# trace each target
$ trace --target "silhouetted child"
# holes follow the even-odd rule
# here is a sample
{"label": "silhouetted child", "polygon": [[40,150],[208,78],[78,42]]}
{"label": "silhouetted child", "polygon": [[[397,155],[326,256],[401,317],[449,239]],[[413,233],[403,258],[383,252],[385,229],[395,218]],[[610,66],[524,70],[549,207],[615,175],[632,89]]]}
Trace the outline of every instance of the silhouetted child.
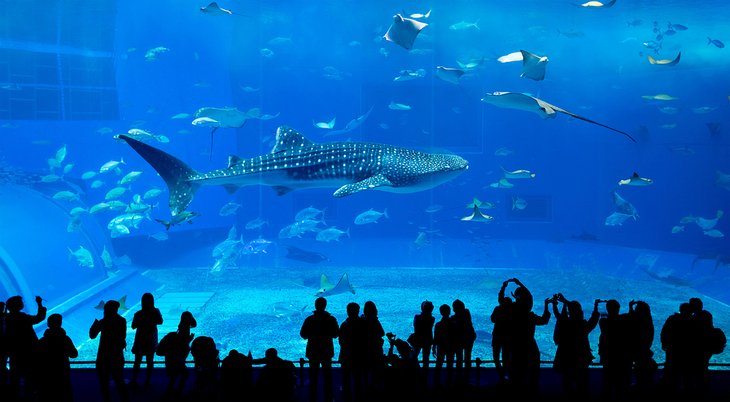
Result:
{"label": "silhouetted child", "polygon": [[194,337],[190,330],[198,325],[193,315],[188,311],[184,311],[181,316],[177,331],[169,333],[163,337],[158,346],[156,354],[164,357],[165,363],[165,370],[168,377],[168,384],[166,388],[166,395],[173,396],[174,393],[181,394],[185,386],[189,374],[185,363],[190,352],[190,343]]}
{"label": "silhouetted child", "polygon": [[134,362],[132,373],[131,385],[136,386],[141,363],[143,358],[146,358],[145,387],[149,387],[153,368],[154,355],[158,344],[158,331],[157,326],[163,324],[163,319],[159,309],[154,306],[154,296],[150,293],[144,293],[141,299],[141,310],[135,313],[132,321],[131,328],[136,331],[132,351],[134,355]]}
{"label": "silhouetted child", "polygon": [[193,358],[197,382],[204,384],[213,384],[217,378],[217,374],[219,361],[219,351],[212,337],[206,336],[198,336],[192,341],[191,348],[191,354]]}
{"label": "silhouetted child", "polygon": [[25,379],[25,396],[30,397],[35,390],[33,374],[33,361],[36,351],[38,339],[33,326],[42,322],[46,317],[46,309],[42,304],[41,296],[36,296],[37,312],[34,316],[22,312],[25,305],[21,296],[11,296],[6,303],[7,314],[5,316],[5,336],[9,360],[10,395],[21,396],[20,382]]}
{"label": "silhouetted child", "polygon": [[[391,333],[385,334],[390,344],[386,360],[388,364],[386,379],[387,379],[387,394],[386,400],[417,400],[422,399],[421,388],[418,381],[419,375],[419,370],[418,355],[408,342],[401,339],[397,339],[395,335]],[[394,353],[394,348],[398,353]]]}
{"label": "silhouetted child", "polygon": [[332,359],[334,356],[334,347],[333,340],[339,336],[339,327],[336,318],[326,311],[327,302],[325,298],[319,296],[315,301],[315,310],[311,316],[307,317],[304,321],[300,331],[300,336],[307,341],[306,352],[306,356],[309,360],[309,386],[310,390],[309,394],[311,402],[317,401],[318,376],[321,368],[323,374],[324,401],[332,401],[333,397],[332,374]]}
{"label": "silhouetted child", "polygon": [[359,400],[362,392],[363,384],[363,374],[362,365],[363,360],[362,351],[360,350],[362,334],[361,322],[359,317],[360,307],[357,303],[351,302],[346,307],[347,313],[347,317],[340,326],[339,335],[339,339],[340,351],[339,358],[341,369],[343,397],[344,401],[349,402],[353,400]]}
{"label": "silhouetted child", "polygon": [[451,311],[451,307],[446,304],[442,304],[439,309],[442,319],[435,324],[434,333],[433,353],[436,359],[435,367],[434,382],[437,386],[441,384],[442,380],[441,371],[445,361],[446,365],[446,382],[447,387],[451,387],[453,380],[454,349],[453,330],[453,325],[450,317]]}
{"label": "silhouetted child", "polygon": [[234,348],[221,362],[220,375],[222,396],[224,401],[238,401],[249,400],[253,392],[253,369],[252,367],[253,359],[250,352],[247,356],[240,353]]}
{"label": "silhouetted child", "polygon": [[295,365],[290,361],[279,358],[277,349],[271,348],[266,350],[264,359],[260,359],[254,360],[254,363],[265,363],[257,379],[256,383],[257,393],[260,401],[292,401],[294,398],[294,393],[296,384]]}
{"label": "silhouetted child", "polygon": [[70,365],[70,358],[78,357],[78,352],[75,346],[62,327],[62,316],[58,314],[53,314],[48,317],[47,324],[48,328],[44,333],[38,344],[39,390],[39,401],[55,401],[64,402],[73,400]]}
{"label": "silhouetted child", "polygon": [[408,337],[408,341],[414,349],[416,355],[422,354],[423,368],[426,369],[429,367],[429,360],[431,348],[433,344],[433,329],[435,322],[433,314],[434,307],[432,302],[426,300],[421,303],[421,313],[414,316],[413,323],[414,331],[412,337]]}
{"label": "silhouetted child", "polygon": [[123,375],[124,361],[124,350],[126,346],[126,319],[118,314],[120,303],[112,299],[104,304],[104,315],[101,320],[95,319],[89,331],[89,338],[94,339],[101,333],[96,361],[96,369],[103,401],[111,401],[109,382],[112,378],[123,402],[128,401],[129,397]]}

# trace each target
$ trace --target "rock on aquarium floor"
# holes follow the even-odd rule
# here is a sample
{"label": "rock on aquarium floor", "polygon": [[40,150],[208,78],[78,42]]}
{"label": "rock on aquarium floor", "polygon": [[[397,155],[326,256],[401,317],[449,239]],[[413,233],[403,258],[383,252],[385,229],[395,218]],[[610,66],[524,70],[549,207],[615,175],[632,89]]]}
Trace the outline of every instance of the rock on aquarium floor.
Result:
{"label": "rock on aquarium floor", "polygon": [[[730,327],[730,307],[689,288],[655,280],[630,280],[604,275],[591,270],[578,268],[545,270],[490,268],[432,267],[293,267],[240,267],[213,274],[206,268],[176,268],[148,270],[145,275],[163,285],[154,292],[157,306],[162,310],[165,323],[160,330],[160,336],[175,329],[182,311],[191,309],[199,325],[192,331],[198,336],[210,336],[217,342],[223,358],[233,348],[245,353],[251,351],[255,357],[261,357],[267,348],[276,347],[283,358],[294,360],[304,357],[306,342],[299,337],[299,330],[305,317],[311,313],[322,273],[334,284],[346,272],[356,292],[327,296],[328,310],[340,323],[346,318],[346,305],[350,302],[364,303],[370,299],[377,304],[380,320],[385,330],[405,339],[412,331],[413,316],[420,311],[421,302],[428,299],[434,303],[437,321],[440,304],[450,304],[458,297],[470,309],[478,336],[472,358],[491,359],[491,324],[489,317],[497,302],[497,293],[503,281],[516,276],[534,293],[536,314],[542,312],[542,300],[558,292],[581,302],[588,318],[595,298],[616,298],[621,304],[621,312],[627,311],[629,300],[643,300],[649,303],[653,314],[655,329],[654,348],[656,361],[662,362],[664,357],[659,340],[660,330],[666,318],[691,297],[702,297],[706,308],[714,315],[714,324],[727,332]],[[554,316],[550,323],[537,329],[536,336],[544,360],[552,360],[555,352],[553,340]],[[94,360],[97,341],[88,341],[81,350],[79,360]],[[599,331],[597,327],[590,335],[596,363]],[[132,360],[131,348],[135,332],[128,328],[127,360]],[[714,362],[730,362],[728,351],[713,357]],[[131,306],[124,314],[130,322],[139,305]]]}

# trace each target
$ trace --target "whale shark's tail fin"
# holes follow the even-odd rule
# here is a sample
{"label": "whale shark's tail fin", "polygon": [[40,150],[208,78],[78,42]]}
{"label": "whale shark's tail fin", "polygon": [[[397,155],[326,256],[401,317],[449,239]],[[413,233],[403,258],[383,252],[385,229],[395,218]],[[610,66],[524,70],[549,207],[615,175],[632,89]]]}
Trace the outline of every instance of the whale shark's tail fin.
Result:
{"label": "whale shark's tail fin", "polygon": [[185,210],[192,200],[195,192],[200,185],[190,181],[190,178],[198,173],[182,161],[171,155],[161,150],[125,135],[119,135],[119,138],[126,142],[155,169],[165,182],[169,191],[169,207],[173,216]]}

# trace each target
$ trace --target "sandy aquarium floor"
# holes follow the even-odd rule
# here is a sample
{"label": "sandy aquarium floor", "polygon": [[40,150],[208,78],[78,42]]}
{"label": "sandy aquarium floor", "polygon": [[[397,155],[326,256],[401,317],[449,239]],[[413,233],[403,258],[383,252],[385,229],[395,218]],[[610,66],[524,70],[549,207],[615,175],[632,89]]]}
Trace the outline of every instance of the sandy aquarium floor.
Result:
{"label": "sandy aquarium floor", "polygon": [[[328,310],[341,322],[346,318],[346,304],[354,301],[362,305],[370,299],[377,304],[380,320],[385,330],[405,339],[412,331],[412,320],[423,300],[431,300],[436,308],[457,298],[461,299],[471,311],[478,337],[473,354],[473,358],[491,359],[491,324],[489,316],[496,303],[497,293],[503,280],[517,276],[532,292],[535,298],[535,313],[542,313],[542,300],[560,291],[568,298],[580,300],[589,315],[594,298],[615,298],[622,303],[622,312],[627,311],[629,300],[644,300],[650,304],[655,324],[654,351],[658,362],[665,360],[659,341],[659,333],[666,318],[691,297],[703,297],[705,308],[713,314],[715,325],[730,330],[730,307],[685,287],[679,287],[656,281],[629,281],[621,278],[603,276],[587,270],[543,270],[464,268],[305,267],[297,266],[286,268],[246,268],[230,269],[212,275],[207,268],[156,269],[147,271],[145,275],[163,285],[154,292],[166,321],[159,335],[175,329],[181,310],[190,309],[197,319],[198,325],[193,331],[196,335],[208,335],[218,343],[222,358],[233,348],[245,353],[251,351],[255,357],[261,357],[267,348],[276,347],[283,358],[296,360],[304,356],[306,342],[299,337],[299,330],[305,317],[311,313],[322,273],[326,274],[333,282],[346,272],[357,292],[328,296]],[[548,325],[538,328],[536,335],[544,360],[552,360],[555,350],[552,339],[554,316]],[[81,349],[79,360],[93,360],[96,350],[96,341],[87,341]],[[132,359],[130,351],[135,332],[128,328],[127,359]],[[599,328],[591,332],[591,344],[596,356]],[[730,352],[714,356],[715,362],[730,362]],[[133,313],[140,308],[137,304],[124,314],[130,323]],[[164,300],[175,300],[171,305]]]}

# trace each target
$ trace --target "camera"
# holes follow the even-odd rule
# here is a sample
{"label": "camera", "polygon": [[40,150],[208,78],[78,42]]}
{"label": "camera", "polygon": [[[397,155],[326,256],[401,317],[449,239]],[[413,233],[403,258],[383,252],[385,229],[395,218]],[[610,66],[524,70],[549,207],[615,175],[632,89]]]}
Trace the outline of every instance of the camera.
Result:
{"label": "camera", "polygon": [[393,341],[396,339],[396,335],[394,333],[390,332],[389,332],[385,334],[387,335],[385,336],[389,339],[388,340],[392,342]]}

